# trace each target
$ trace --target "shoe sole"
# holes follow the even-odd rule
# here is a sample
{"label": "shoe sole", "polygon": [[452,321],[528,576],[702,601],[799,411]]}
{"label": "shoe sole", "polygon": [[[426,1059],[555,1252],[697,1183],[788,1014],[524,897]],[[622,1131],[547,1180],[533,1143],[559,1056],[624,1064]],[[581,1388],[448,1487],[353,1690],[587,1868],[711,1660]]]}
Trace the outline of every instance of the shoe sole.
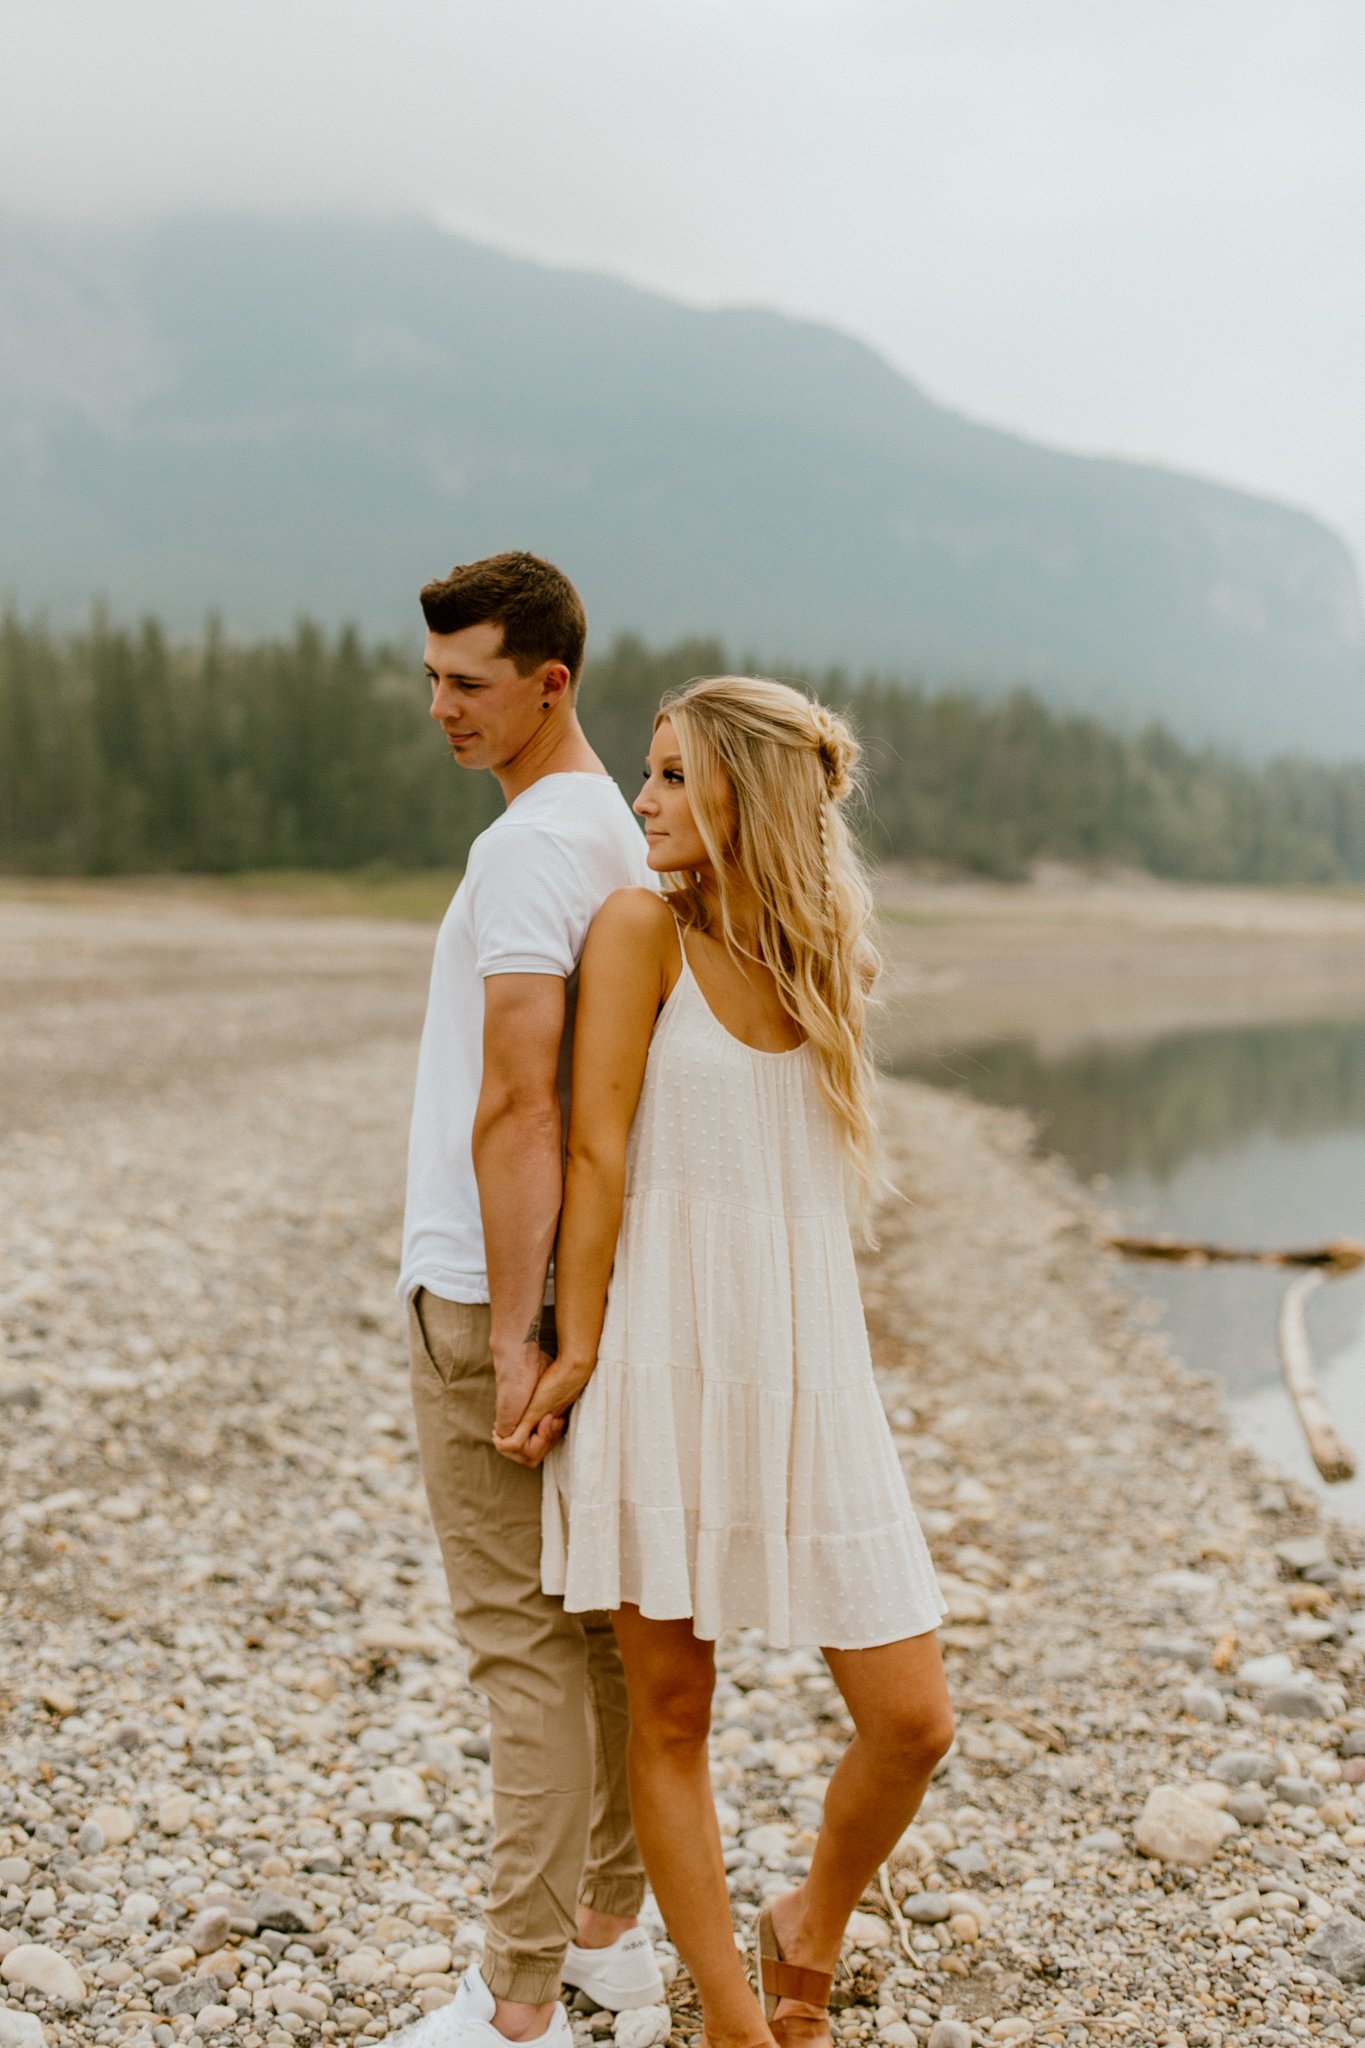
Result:
{"label": "shoe sole", "polygon": [[582,1992],[601,2009],[616,2012],[639,2010],[649,2006],[665,2004],[666,2000],[665,1987],[661,1976],[656,1978],[654,1986],[619,1994],[614,1993],[604,1998],[590,1983],[583,1983],[566,1971],[562,1971],[562,1981],[565,1986]]}

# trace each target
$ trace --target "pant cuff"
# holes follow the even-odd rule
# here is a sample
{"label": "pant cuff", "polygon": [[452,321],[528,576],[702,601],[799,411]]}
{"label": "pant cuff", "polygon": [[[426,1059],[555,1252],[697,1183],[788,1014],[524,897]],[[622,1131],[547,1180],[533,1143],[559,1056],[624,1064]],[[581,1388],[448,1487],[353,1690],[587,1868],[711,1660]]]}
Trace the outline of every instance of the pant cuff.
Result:
{"label": "pant cuff", "polygon": [[645,1879],[642,1874],[638,1876],[590,1879],[585,1886],[581,1903],[591,1909],[616,1917],[634,1917],[639,1913],[645,1898]]}
{"label": "pant cuff", "polygon": [[543,1960],[502,1953],[486,1944],[480,1972],[495,1998],[533,2005],[552,2003],[560,1998],[562,1986],[561,1963],[548,1967]]}

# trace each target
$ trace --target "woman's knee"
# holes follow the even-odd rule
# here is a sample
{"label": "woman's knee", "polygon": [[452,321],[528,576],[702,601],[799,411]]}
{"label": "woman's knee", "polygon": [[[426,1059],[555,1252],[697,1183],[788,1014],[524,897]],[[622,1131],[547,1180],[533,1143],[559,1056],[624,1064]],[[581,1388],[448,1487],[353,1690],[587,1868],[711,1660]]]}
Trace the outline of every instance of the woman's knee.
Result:
{"label": "woman's knee", "polygon": [[632,1688],[630,1699],[631,1732],[651,1746],[676,1751],[705,1748],[710,1728],[713,1683],[709,1675],[666,1672],[655,1675],[647,1684]]}
{"label": "woman's knee", "polygon": [[945,1690],[941,1695],[923,1699],[907,1699],[880,1715],[875,1729],[869,1732],[879,1750],[884,1752],[889,1767],[916,1776],[932,1771],[951,1749],[955,1732],[953,1711]]}

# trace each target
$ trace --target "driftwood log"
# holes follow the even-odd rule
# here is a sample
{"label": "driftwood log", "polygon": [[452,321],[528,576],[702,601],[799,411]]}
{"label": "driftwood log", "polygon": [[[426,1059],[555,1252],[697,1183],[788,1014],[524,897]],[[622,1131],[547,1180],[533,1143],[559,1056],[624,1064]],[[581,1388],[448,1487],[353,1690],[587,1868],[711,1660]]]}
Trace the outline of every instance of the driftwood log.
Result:
{"label": "driftwood log", "polygon": [[1316,1268],[1333,1277],[1356,1270],[1365,1263],[1365,1244],[1343,1238],[1318,1247],[1284,1250],[1239,1248],[1198,1241],[1168,1237],[1109,1236],[1103,1240],[1104,1245],[1126,1257],[1197,1265],[1226,1262],[1243,1262],[1267,1265]]}
{"label": "driftwood log", "polygon": [[1339,1482],[1355,1476],[1357,1460],[1334,1426],[1318,1385],[1309,1339],[1304,1304],[1309,1294],[1326,1279],[1339,1277],[1365,1266],[1365,1244],[1343,1238],[1318,1247],[1293,1250],[1253,1250],[1167,1237],[1112,1236],[1104,1240],[1106,1246],[1127,1257],[1195,1265],[1229,1262],[1304,1268],[1289,1284],[1281,1301],[1277,1330],[1279,1355],[1285,1383],[1316,1467],[1326,1482]]}
{"label": "driftwood log", "polygon": [[1356,1470],[1356,1459],[1335,1428],[1319,1390],[1308,1335],[1304,1304],[1308,1295],[1323,1282],[1323,1268],[1301,1272],[1288,1286],[1281,1301],[1278,1323],[1279,1350],[1284,1379],[1315,1463],[1324,1480],[1334,1483],[1352,1478]]}

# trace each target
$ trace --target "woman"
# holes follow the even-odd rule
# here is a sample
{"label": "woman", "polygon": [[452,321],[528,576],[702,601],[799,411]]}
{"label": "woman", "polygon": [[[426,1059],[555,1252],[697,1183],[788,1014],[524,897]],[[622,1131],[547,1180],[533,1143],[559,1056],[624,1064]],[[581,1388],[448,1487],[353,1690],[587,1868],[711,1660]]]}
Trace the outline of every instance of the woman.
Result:
{"label": "woman", "polygon": [[[849,1913],[914,1812],[952,1730],[934,1627],[945,1610],[873,1381],[847,1215],[849,1185],[874,1186],[871,1078],[862,1032],[874,957],[866,939],[869,899],[843,813],[858,749],[843,719],[777,682],[725,676],[693,683],[660,711],[637,809],[666,894],[624,889],[607,900],[590,931],[581,965],[568,1170],[555,1269],[559,1354],[505,1448],[526,1459],[550,1447],[557,1417],[576,1401],[569,1434],[545,1462],[543,1583],[573,1610],[611,1609],[625,1665],[631,1712],[630,1787],[637,1834],[661,1912],[701,1998],[709,2048],[827,2041],[828,1992]],[[718,1633],[757,1625],[774,1645],[819,1643],[857,1731],[831,1780],[808,1878],[759,1913],[761,2015],[735,1949],[706,1750]]]}

